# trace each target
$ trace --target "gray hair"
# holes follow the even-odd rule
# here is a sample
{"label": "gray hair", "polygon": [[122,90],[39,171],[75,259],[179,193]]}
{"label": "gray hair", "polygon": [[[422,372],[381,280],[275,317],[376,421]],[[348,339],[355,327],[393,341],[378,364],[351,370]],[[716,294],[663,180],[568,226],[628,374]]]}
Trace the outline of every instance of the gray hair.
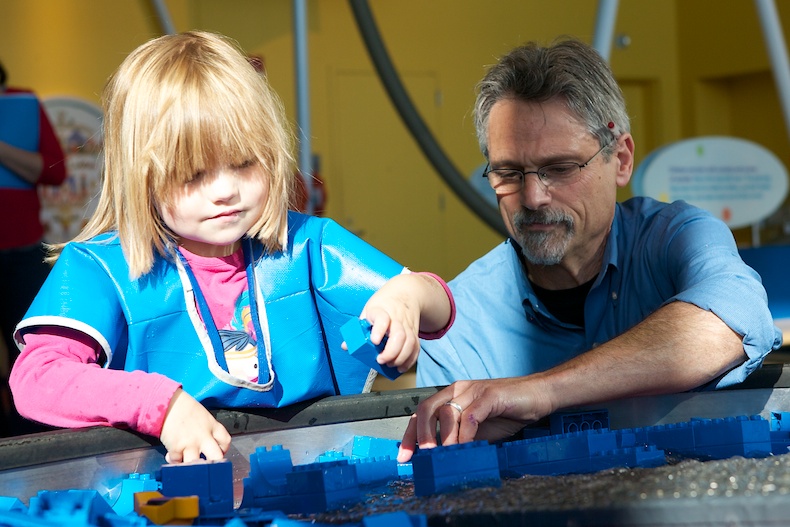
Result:
{"label": "gray hair", "polygon": [[[575,39],[570,39],[557,42],[549,47],[543,47],[531,42],[512,50],[490,69],[477,87],[477,97],[474,110],[474,121],[481,151],[488,158],[487,130],[490,112],[495,103],[503,99],[543,102],[559,97],[565,100],[568,108],[579,117],[592,135],[596,136],[601,146],[611,142],[613,135],[630,131],[630,124],[622,92],[607,64],[595,49]],[[607,128],[610,121],[616,125],[614,131]]]}

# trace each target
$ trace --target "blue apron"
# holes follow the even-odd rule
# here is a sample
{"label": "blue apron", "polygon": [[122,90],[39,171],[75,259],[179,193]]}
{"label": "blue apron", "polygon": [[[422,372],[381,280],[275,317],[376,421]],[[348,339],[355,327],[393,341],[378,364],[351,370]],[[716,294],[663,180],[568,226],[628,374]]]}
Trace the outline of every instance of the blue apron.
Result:
{"label": "blue apron", "polygon": [[68,243],[27,314],[17,327],[16,340],[23,346],[25,332],[39,326],[60,326],[76,329],[96,339],[104,352],[104,367],[160,373],[182,384],[184,390],[208,407],[279,407],[324,395],[360,393],[366,389],[371,370],[342,349],[339,328],[353,317],[358,317],[368,299],[388,279],[404,271],[403,267],[332,221],[291,212],[288,217],[289,231],[288,246],[281,252],[266,255],[258,242],[250,243],[259,326],[263,335],[258,335],[260,384],[232,376],[225,365],[222,349],[216,350],[195,306],[195,292],[182,262],[157,257],[151,272],[135,280],[129,280],[129,269],[115,234],[104,234],[86,243]]}

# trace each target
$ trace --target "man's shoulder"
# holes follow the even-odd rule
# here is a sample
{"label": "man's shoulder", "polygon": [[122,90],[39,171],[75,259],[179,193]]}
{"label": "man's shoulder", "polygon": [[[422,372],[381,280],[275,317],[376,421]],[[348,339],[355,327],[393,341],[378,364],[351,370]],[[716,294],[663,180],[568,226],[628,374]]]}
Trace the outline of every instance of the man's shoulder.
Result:
{"label": "man's shoulder", "polygon": [[662,202],[650,197],[642,196],[636,196],[617,204],[621,213],[646,217],[657,215],[661,215],[674,214],[680,212],[703,215],[709,215],[709,213],[702,209],[682,200],[670,202]]}
{"label": "man's shoulder", "polygon": [[619,225],[618,229],[633,232],[638,232],[643,230],[680,228],[684,224],[690,221],[697,221],[701,219],[717,222],[721,221],[705,210],[681,200],[667,203],[656,200],[652,198],[639,196],[631,198],[617,205],[616,221]]}
{"label": "man's shoulder", "polygon": [[464,270],[448,283],[455,295],[462,290],[474,290],[477,295],[498,290],[498,284],[507,283],[512,290],[513,277],[521,273],[519,260],[511,240],[507,240],[474,261]]}

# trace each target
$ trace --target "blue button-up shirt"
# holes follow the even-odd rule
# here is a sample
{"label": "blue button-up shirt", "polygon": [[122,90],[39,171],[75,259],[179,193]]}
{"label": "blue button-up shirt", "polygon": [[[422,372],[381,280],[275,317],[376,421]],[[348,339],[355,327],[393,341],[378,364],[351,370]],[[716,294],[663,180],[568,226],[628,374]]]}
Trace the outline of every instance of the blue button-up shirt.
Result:
{"label": "blue button-up shirt", "polygon": [[[759,275],[742,261],[729,228],[709,213],[683,202],[667,204],[648,198],[634,198],[617,205],[601,268],[585,302],[585,327],[561,322],[549,312],[530,286],[512,243],[507,241],[476,261],[449,283],[456,301],[457,313],[454,325],[442,339],[423,342],[417,369],[417,386],[440,386],[459,380],[521,376],[549,369],[606,342],[630,329],[662,306],[675,301],[683,301],[714,313],[743,338],[746,361],[708,385],[717,388],[741,382],[760,365],[767,354],[781,345],[781,332],[774,326]],[[688,354],[695,353],[695,344],[689,341]]]}

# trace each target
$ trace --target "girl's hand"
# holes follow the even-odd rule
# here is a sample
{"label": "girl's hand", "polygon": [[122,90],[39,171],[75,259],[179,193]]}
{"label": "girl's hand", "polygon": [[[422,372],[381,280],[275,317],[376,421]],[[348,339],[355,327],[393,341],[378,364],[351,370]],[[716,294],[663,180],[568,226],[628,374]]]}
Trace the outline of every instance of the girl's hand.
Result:
{"label": "girl's hand", "polygon": [[377,362],[395,368],[403,374],[416,363],[420,350],[420,332],[434,332],[446,327],[449,322],[452,311],[450,299],[442,286],[436,279],[426,274],[418,273],[406,273],[394,277],[385,283],[369,300],[364,307],[361,317],[366,319],[372,324],[370,339],[373,344],[378,345],[386,334],[387,338],[386,346],[377,358]]}
{"label": "girl's hand", "polygon": [[395,368],[401,373],[408,371],[416,362],[420,351],[419,332],[419,312],[415,316],[407,306],[392,306],[388,309],[374,307],[365,309],[364,316],[371,324],[370,341],[376,345],[380,344],[386,335],[387,339],[384,349],[377,356],[376,361],[380,364]]}
{"label": "girl's hand", "polygon": [[160,439],[167,450],[166,459],[168,463],[190,462],[200,459],[201,453],[208,460],[220,460],[228,450],[231,440],[230,434],[226,430],[205,407],[188,394],[179,388],[172,398],[162,428]]}

